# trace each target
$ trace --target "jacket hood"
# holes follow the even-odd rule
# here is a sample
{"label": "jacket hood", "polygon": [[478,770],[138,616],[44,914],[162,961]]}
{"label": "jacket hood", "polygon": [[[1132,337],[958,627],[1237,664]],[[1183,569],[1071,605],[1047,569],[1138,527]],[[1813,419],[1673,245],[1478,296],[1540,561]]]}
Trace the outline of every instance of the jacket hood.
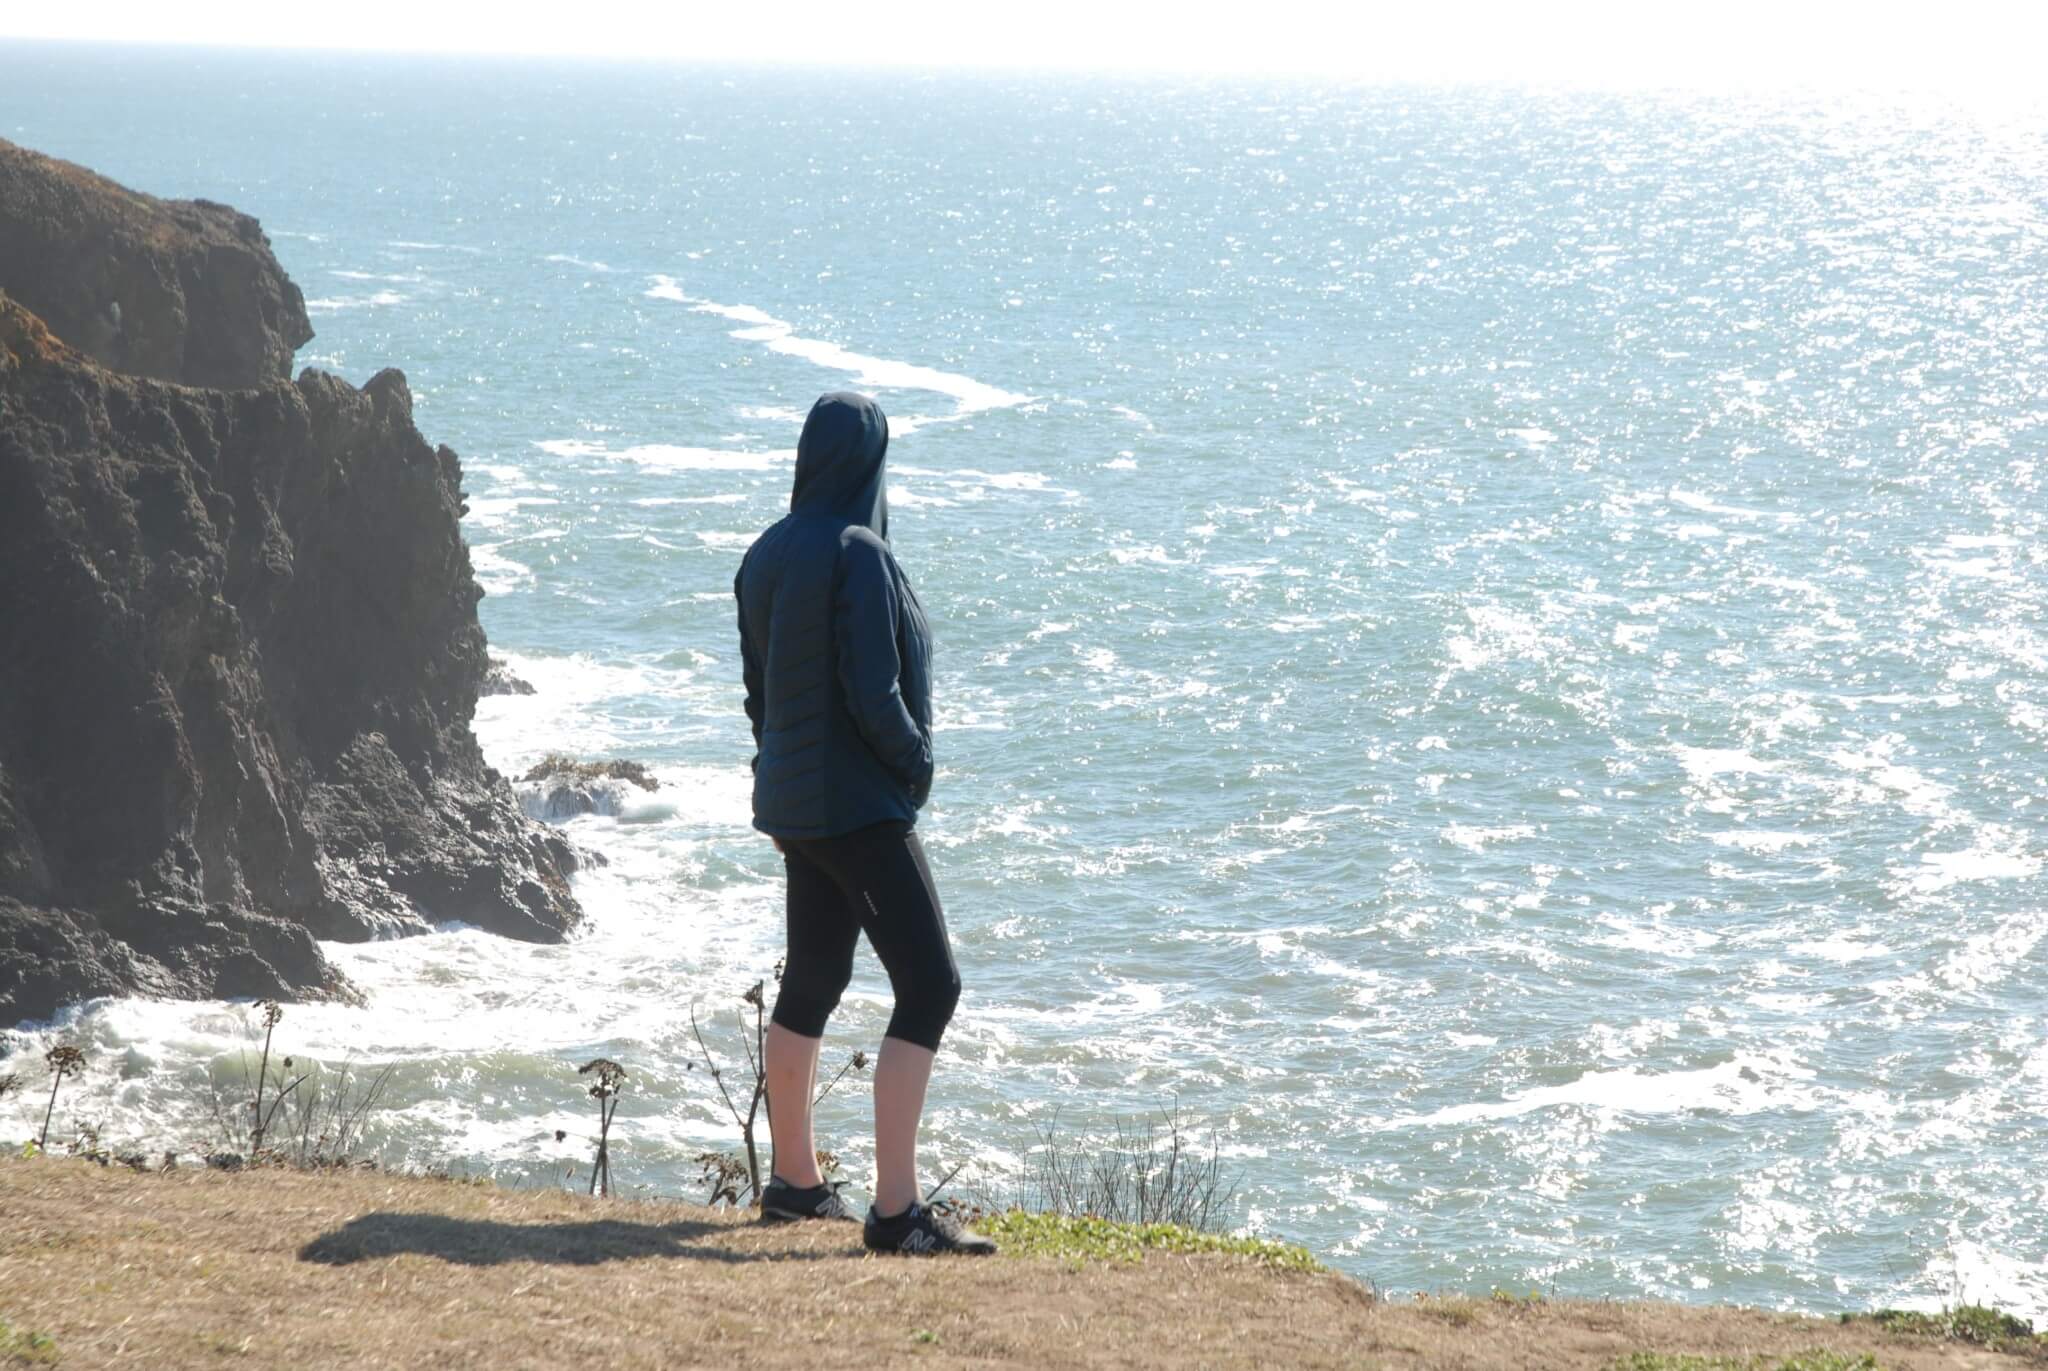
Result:
{"label": "jacket hood", "polygon": [[856,392],[834,392],[821,396],[809,411],[798,444],[790,510],[843,517],[848,523],[864,525],[885,541],[889,537],[884,468],[889,429],[886,418],[875,400]]}

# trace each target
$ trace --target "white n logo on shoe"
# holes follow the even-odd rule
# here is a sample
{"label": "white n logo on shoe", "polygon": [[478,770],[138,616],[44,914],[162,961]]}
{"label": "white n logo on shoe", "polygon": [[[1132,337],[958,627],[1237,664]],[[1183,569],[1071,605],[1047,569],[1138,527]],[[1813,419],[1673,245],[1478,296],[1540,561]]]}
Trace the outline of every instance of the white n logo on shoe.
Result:
{"label": "white n logo on shoe", "polygon": [[900,1245],[901,1249],[909,1252],[922,1254],[930,1251],[938,1245],[935,1236],[924,1228],[913,1229],[905,1235]]}

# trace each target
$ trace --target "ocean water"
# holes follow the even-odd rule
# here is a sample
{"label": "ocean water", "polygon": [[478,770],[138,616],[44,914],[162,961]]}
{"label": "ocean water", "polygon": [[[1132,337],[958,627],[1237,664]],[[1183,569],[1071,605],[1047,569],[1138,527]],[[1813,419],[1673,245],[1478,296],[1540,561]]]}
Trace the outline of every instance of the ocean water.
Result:
{"label": "ocean water", "polygon": [[[331,950],[367,1004],[288,1007],[279,1042],[309,1058],[397,1064],[372,1140],[386,1157],[556,1184],[588,1154],[578,1062],[603,1053],[632,1071],[615,1165],[629,1188],[695,1194],[694,1154],[733,1135],[693,1056],[692,1008],[731,1060],[739,996],[779,955],[779,863],[752,831],[730,582],[742,549],[783,507],[800,415],[821,390],[865,388],[892,414],[895,541],[936,628],[940,772],[924,825],[967,988],[933,1091],[926,1170],[999,1190],[1053,1121],[1072,1139],[1175,1105],[1242,1175],[1238,1219],[1393,1289],[1508,1287],[1827,1310],[1979,1299],[2048,1319],[2048,499],[2048,133],[2039,112],[1921,103],[711,69],[64,48],[0,44],[0,133],[155,192],[225,199],[263,219],[319,330],[299,361],[361,381],[386,364],[407,371],[425,433],[461,452],[486,630],[536,695],[485,700],[476,727],[493,762],[514,774],[549,749],[647,762],[663,788],[568,828],[612,863],[578,879],[589,928],[560,948],[464,932]],[[112,1137],[205,1136],[204,1080],[232,1079],[251,1032],[247,1005],[103,1002],[51,1030],[84,1040],[95,1066],[66,1102]],[[865,953],[826,1055],[875,1046],[887,984]],[[827,1100],[821,1140],[867,1174],[866,1091]]]}

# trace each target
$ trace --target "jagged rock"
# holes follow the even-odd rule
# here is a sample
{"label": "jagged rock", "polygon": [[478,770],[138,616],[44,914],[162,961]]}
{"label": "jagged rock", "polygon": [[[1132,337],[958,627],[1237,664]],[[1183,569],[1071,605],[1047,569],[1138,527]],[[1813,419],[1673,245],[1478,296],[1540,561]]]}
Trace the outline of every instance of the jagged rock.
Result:
{"label": "jagged rock", "polygon": [[[581,917],[564,877],[576,859],[566,841],[524,817],[505,780],[486,766],[469,727],[487,667],[475,579],[460,532],[459,460],[419,437],[404,376],[388,369],[359,389],[310,369],[295,381],[242,378],[235,390],[189,388],[109,371],[62,341],[20,302],[0,293],[0,1024],[41,1017],[76,999],[111,993],[224,996],[346,993],[313,938],[366,939],[458,921],[527,939],[556,940]],[[21,205],[40,215],[52,196],[17,200],[22,154],[10,148],[0,192],[0,264]],[[260,317],[289,318],[298,294],[280,289]],[[164,242],[165,261],[208,246]]]}
{"label": "jagged rock", "polygon": [[34,907],[0,896],[0,1021],[48,1019],[67,1003],[103,995],[138,994],[171,998],[252,998],[351,994],[349,987],[324,959],[306,926],[227,905],[202,905],[160,895],[90,913],[78,909]]}
{"label": "jagged rock", "polygon": [[489,659],[485,677],[481,687],[481,694],[485,696],[530,696],[537,693],[534,686],[514,674],[505,662],[494,657]]}
{"label": "jagged rock", "polygon": [[205,200],[172,201],[134,192],[81,167],[0,140],[0,288],[44,320],[57,336],[111,370],[198,386],[242,388],[289,377],[294,351],[313,336],[300,289],[285,276],[255,218]]}
{"label": "jagged rock", "polygon": [[616,816],[624,812],[629,801],[628,786],[650,793],[659,789],[659,782],[642,763],[626,760],[587,762],[560,754],[549,754],[522,776],[517,791],[524,812],[532,818],[552,823],[587,813]]}

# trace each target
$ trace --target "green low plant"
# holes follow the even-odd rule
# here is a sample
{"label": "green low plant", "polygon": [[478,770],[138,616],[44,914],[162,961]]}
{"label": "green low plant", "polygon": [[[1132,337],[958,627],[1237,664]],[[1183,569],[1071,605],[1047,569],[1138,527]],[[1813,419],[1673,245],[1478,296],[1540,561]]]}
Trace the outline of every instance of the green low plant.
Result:
{"label": "green low plant", "polygon": [[15,1366],[51,1366],[60,1362],[56,1342],[47,1334],[30,1330],[15,1330],[5,1319],[0,1319],[0,1365]]}
{"label": "green low plant", "polygon": [[1012,1210],[980,1216],[971,1226],[997,1241],[1006,1253],[1024,1256],[1047,1256],[1076,1262],[1099,1261],[1131,1263],[1142,1261],[1147,1252],[1210,1253],[1244,1257],[1275,1268],[1308,1271],[1322,1270],[1321,1264],[1302,1247],[1269,1239],[1202,1232],[1174,1224],[1120,1222],[1098,1218]]}
{"label": "green low plant", "polygon": [[1878,1371],[1879,1364],[1871,1353],[1851,1355],[1817,1348],[1785,1357],[1760,1354],[1751,1357],[1705,1356],[1637,1351],[1617,1360],[1613,1365],[1614,1371]]}
{"label": "green low plant", "polygon": [[1980,1305],[1964,1304],[1934,1312],[1886,1308],[1865,1314],[1842,1314],[1841,1321],[1846,1324],[1867,1321],[1891,1333],[1973,1344],[1995,1351],[2023,1353],[2039,1357],[2048,1353],[2048,1332],[2036,1333],[2031,1323],[1996,1308]]}

